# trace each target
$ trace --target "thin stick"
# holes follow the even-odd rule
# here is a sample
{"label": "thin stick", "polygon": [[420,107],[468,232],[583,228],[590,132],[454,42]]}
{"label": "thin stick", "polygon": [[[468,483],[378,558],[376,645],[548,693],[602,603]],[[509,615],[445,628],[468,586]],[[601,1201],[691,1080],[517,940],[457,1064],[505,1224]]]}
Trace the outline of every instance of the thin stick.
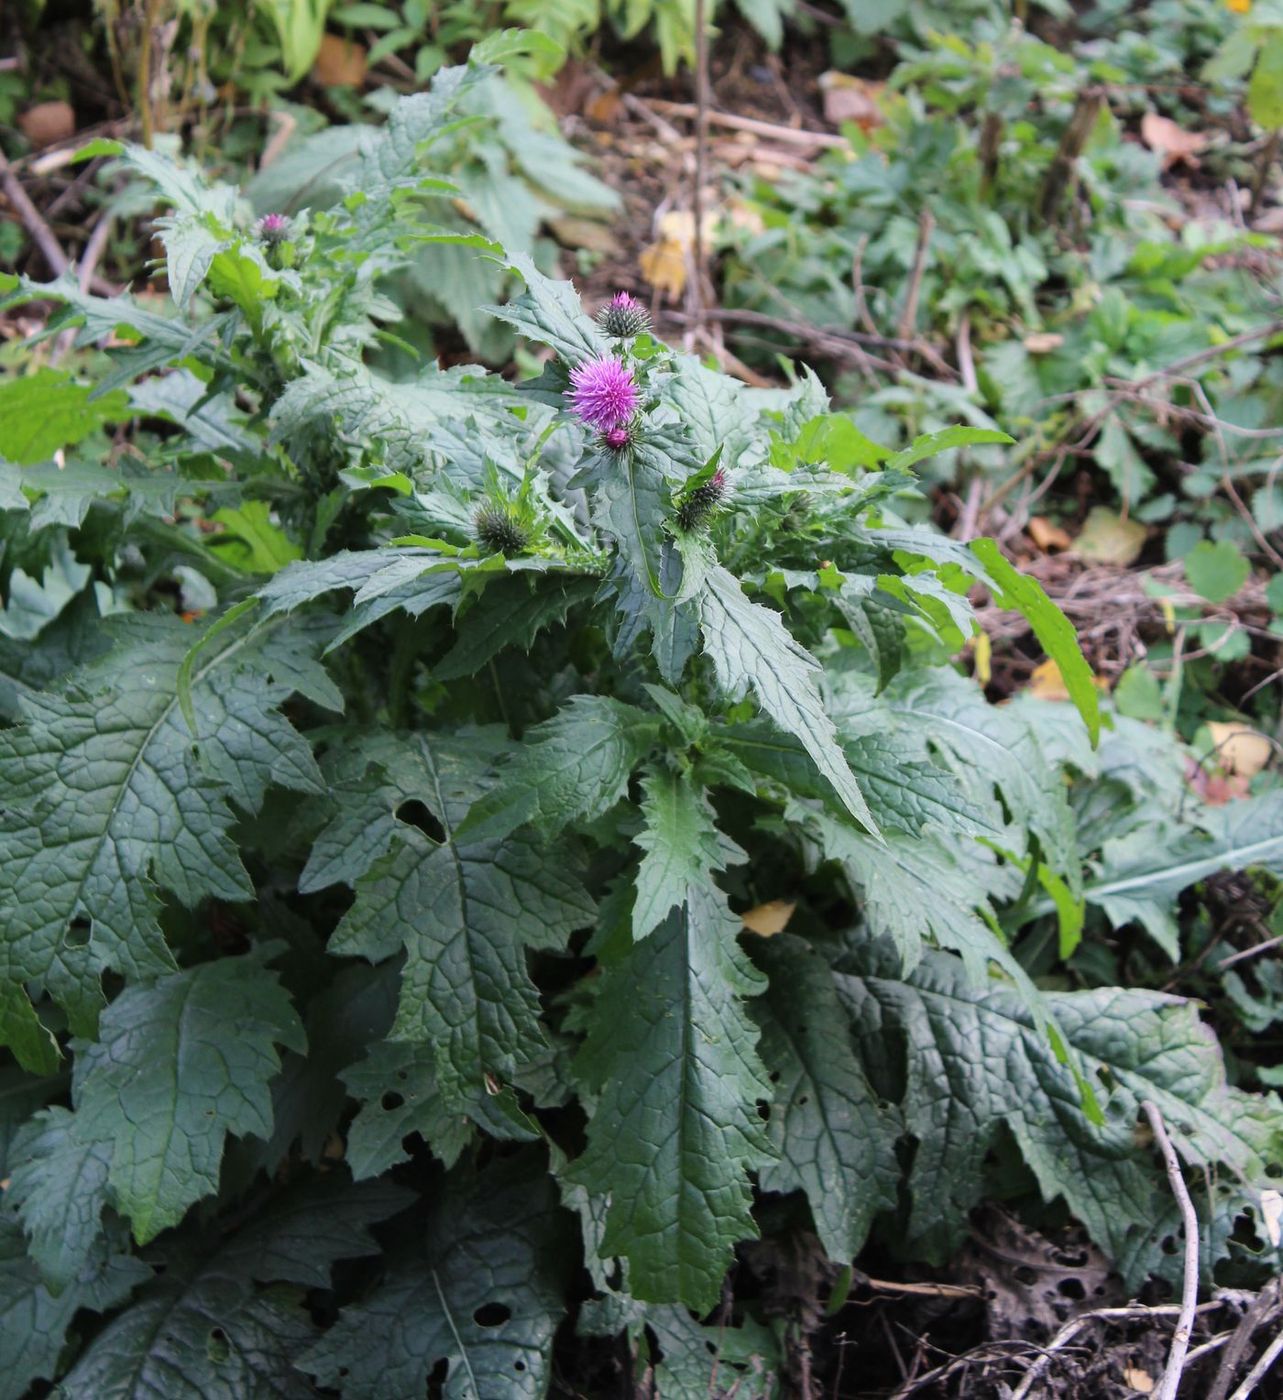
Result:
{"label": "thin stick", "polygon": [[695,160],[692,202],[694,219],[693,248],[692,308],[696,335],[702,329],[704,314],[704,279],[705,257],[703,221],[703,202],[706,159],[709,95],[709,64],[706,13],[706,0],[695,0],[695,65],[696,121]]}
{"label": "thin stick", "polygon": [[1161,1150],[1170,1187],[1177,1201],[1185,1228],[1184,1272],[1180,1315],[1174,1332],[1168,1360],[1155,1400],[1175,1400],[1179,1387],[1184,1361],[1189,1345],[1197,1303],[1199,1268],[1197,1215],[1180,1169],[1180,1164],[1159,1110],[1151,1100],[1145,1100],[1141,1106]]}
{"label": "thin stick", "polygon": [[1231,1395],[1230,1400],[1246,1400],[1283,1351],[1283,1331],[1280,1331],[1253,1367],[1243,1382]]}
{"label": "thin stick", "polygon": [[930,237],[935,225],[935,217],[929,208],[923,208],[919,220],[917,240],[907,293],[899,325],[899,334],[902,339],[909,340],[915,333],[919,298]]}
{"label": "thin stick", "polygon": [[6,158],[0,151],[0,186],[8,202],[40,251],[51,271],[58,277],[65,272],[69,264],[65,252],[13,173]]}
{"label": "thin stick", "polygon": [[[840,149],[849,149],[850,143],[843,137],[807,129],[801,130],[735,114],[709,110],[705,118],[709,124],[733,130],[744,131],[770,138],[784,143]],[[649,97],[646,102],[657,112],[680,118],[699,120],[698,108],[695,104],[670,101]]]}

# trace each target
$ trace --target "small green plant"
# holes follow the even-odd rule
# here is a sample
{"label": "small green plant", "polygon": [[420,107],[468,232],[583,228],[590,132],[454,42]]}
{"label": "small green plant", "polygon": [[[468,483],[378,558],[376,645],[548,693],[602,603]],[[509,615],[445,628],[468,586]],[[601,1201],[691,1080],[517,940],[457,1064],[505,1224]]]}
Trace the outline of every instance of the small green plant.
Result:
{"label": "small green plant", "polygon": [[[787,390],[754,391],[661,344],[637,317],[585,315],[575,292],[520,255],[424,219],[453,190],[423,169],[491,68],[449,68],[362,138],[333,202],[256,221],[236,191],[142,150],[113,148],[173,209],[160,228],[173,307],[5,278],[5,303],[57,302],[47,335],[73,327],[93,379],[44,368],[0,391],[5,592],[0,770],[0,1036],[4,1044],[0,1288],[0,1397],[46,1379],[71,1400],[126,1392],[418,1398],[437,1380],[459,1397],[542,1396],[550,1387],[552,1343],[574,1304],[582,1331],[624,1339],[665,1395],[708,1394],[713,1375],[768,1374],[779,1360],[774,1334],[751,1313],[705,1326],[735,1253],[788,1197],[841,1265],[871,1238],[907,1260],[944,1261],[998,1177],[1078,1216],[1132,1287],[1171,1271],[1172,1205],[1160,1159],[1135,1135],[1142,1101],[1158,1103],[1199,1191],[1206,1275],[1250,1279],[1278,1262],[1253,1225],[1281,1145],[1277,1101],[1233,1088],[1195,1004],[1100,979],[1071,991],[1041,974],[1086,957],[1094,922],[1143,923],[1163,950],[1176,949],[1164,912],[1193,871],[1283,860],[1278,793],[1238,805],[1252,844],[1190,821],[1165,765],[1182,757],[1137,723],[1101,732],[1097,693],[1067,621],[989,540],[965,546],[906,524],[918,463],[944,449],[1009,441],[991,429],[953,428],[892,452],[869,440],[806,373]],[[489,312],[549,353],[540,375],[519,385],[471,366],[386,377],[368,359],[407,329],[388,290],[424,245],[464,247],[521,280],[522,292]],[[972,629],[974,584],[1026,616],[1078,707],[995,707],[949,662]],[[787,932],[746,935],[742,915],[780,898],[796,906]],[[1183,859],[1168,866],[1140,820],[1155,796]]]}

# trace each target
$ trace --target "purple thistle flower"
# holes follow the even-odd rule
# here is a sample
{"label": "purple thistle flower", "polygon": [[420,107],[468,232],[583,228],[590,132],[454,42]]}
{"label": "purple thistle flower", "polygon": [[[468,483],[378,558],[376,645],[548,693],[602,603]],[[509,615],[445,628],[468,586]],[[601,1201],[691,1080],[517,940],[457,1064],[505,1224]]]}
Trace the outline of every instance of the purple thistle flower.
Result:
{"label": "purple thistle flower", "polygon": [[588,425],[605,431],[625,424],[637,408],[640,395],[631,373],[618,359],[601,358],[579,365],[570,371],[570,380],[573,388],[568,397],[569,406],[578,417]]}
{"label": "purple thistle flower", "polygon": [[255,227],[256,233],[263,241],[273,245],[284,241],[289,237],[292,230],[291,221],[288,217],[282,214],[273,212],[265,215],[259,219]]}
{"label": "purple thistle flower", "polygon": [[597,318],[599,324],[609,335],[622,338],[631,337],[650,329],[650,317],[642,303],[628,293],[620,290],[598,313]]}
{"label": "purple thistle flower", "polygon": [[618,423],[608,428],[602,433],[601,440],[602,445],[611,451],[619,452],[630,446],[635,441],[637,436],[631,423]]}

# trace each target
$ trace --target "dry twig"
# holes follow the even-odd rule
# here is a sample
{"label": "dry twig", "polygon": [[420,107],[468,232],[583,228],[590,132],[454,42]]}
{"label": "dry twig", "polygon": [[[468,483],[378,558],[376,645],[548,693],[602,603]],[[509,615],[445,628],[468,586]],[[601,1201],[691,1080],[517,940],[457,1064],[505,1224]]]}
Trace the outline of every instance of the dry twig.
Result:
{"label": "dry twig", "polygon": [[6,158],[0,151],[0,186],[8,202],[40,251],[52,272],[57,276],[65,272],[69,264],[65,252],[13,173]]}
{"label": "dry twig", "polygon": [[1246,1378],[1232,1394],[1229,1400],[1248,1400],[1256,1386],[1283,1352],[1283,1331],[1280,1331],[1254,1365]]}
{"label": "dry twig", "polygon": [[1180,1169],[1180,1164],[1159,1110],[1152,1101],[1146,1100],[1141,1105],[1163,1157],[1169,1184],[1178,1204],[1185,1228],[1184,1272],[1180,1315],[1174,1332],[1168,1359],[1157,1394],[1157,1400],[1175,1400],[1190,1339],[1197,1305],[1199,1256],[1197,1215]]}
{"label": "dry twig", "polygon": [[[844,137],[806,129],[799,129],[734,114],[710,110],[706,114],[706,121],[712,125],[746,132],[789,144],[815,146],[838,149],[849,149],[849,143]],[[647,103],[657,112],[680,118],[698,120],[699,114],[697,104],[668,101],[652,97]]]}

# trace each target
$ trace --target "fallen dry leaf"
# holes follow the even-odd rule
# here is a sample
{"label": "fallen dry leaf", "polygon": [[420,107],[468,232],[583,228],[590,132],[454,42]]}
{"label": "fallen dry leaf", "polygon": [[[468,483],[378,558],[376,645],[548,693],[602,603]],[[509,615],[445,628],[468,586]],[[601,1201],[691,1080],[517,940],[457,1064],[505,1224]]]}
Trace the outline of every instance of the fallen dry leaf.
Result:
{"label": "fallen dry leaf", "polygon": [[18,116],[17,123],[23,134],[33,147],[42,148],[68,139],[74,135],[76,126],[74,110],[66,101],[50,101],[34,105]]}
{"label": "fallen dry leaf", "polygon": [[1057,332],[1033,332],[1023,338],[1022,345],[1032,354],[1045,354],[1062,347],[1064,343],[1064,335]]}
{"label": "fallen dry leaf", "polygon": [[773,900],[746,911],[741,917],[744,926],[752,932],[763,937],[769,937],[785,930],[796,907],[795,902]]}
{"label": "fallen dry leaf", "polygon": [[1150,1394],[1154,1391],[1156,1383],[1153,1377],[1146,1371],[1138,1367],[1129,1366],[1124,1368],[1123,1374],[1125,1383],[1136,1393],[1145,1394]]}
{"label": "fallen dry leaf", "polygon": [[[689,210],[674,210],[664,214],[659,223],[659,239],[639,253],[639,268],[647,283],[673,300],[677,300],[685,289],[694,240],[694,216]],[[703,234],[705,246],[710,247],[718,218],[717,210],[709,209],[703,217]]]}
{"label": "fallen dry leaf", "polygon": [[1133,563],[1139,555],[1144,544],[1147,532],[1145,526],[1131,519],[1124,519],[1115,512],[1103,506],[1095,506],[1090,512],[1074,544],[1074,553],[1086,561],[1126,567]]}
{"label": "fallen dry leaf", "polygon": [[325,86],[361,86],[365,82],[368,68],[367,51],[364,45],[328,33],[323,36],[312,73],[316,81]]}
{"label": "fallen dry leaf", "polygon": [[1198,154],[1208,147],[1210,138],[1207,134],[1187,131],[1171,120],[1156,113],[1149,112],[1141,120],[1141,136],[1146,145],[1161,156],[1162,168],[1166,170],[1179,163],[1184,163],[1189,169],[1199,169]]}
{"label": "fallen dry leaf", "polygon": [[[1067,701],[1070,697],[1059,666],[1055,660],[1049,659],[1036,666],[1030,676],[1028,691],[1037,698],[1050,701]],[[1099,675],[1093,675],[1093,683],[1101,692],[1107,692],[1110,686],[1107,678]]]}
{"label": "fallen dry leaf", "polygon": [[880,99],[886,88],[886,83],[870,81],[833,70],[821,74],[818,81],[822,92],[823,110],[826,121],[835,126],[851,121],[867,133],[883,125],[886,119],[880,105]]}
{"label": "fallen dry leaf", "polygon": [[549,225],[559,244],[565,248],[583,249],[609,257],[617,256],[620,251],[620,245],[608,226],[596,219],[568,215],[549,220]]}
{"label": "fallen dry leaf", "polygon": [[1243,723],[1210,721],[1207,726],[1214,748],[1213,759],[1229,774],[1247,778],[1253,777],[1263,769],[1270,759],[1272,748],[1269,738]]}
{"label": "fallen dry leaf", "polygon": [[1038,547],[1045,552],[1053,550],[1064,550],[1070,548],[1073,542],[1068,533],[1061,527],[1056,525],[1045,517],[1035,516],[1030,519],[1028,526],[1028,533]]}

